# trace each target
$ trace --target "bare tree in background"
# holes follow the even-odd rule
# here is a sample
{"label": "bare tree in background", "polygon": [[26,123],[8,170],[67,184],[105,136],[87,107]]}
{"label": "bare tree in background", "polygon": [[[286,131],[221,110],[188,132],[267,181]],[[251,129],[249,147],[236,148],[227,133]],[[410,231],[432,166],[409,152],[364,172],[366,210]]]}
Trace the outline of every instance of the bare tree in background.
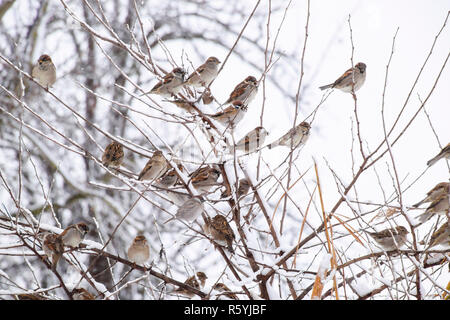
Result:
{"label": "bare tree in background", "polygon": [[[243,65],[253,69],[263,98],[259,124],[263,126],[268,83],[282,95],[292,122],[284,125],[289,130],[305,120],[320,127],[320,108],[330,95],[329,91],[315,104],[303,102],[312,76],[306,72],[310,10],[309,1],[304,3],[304,37],[295,52],[285,52],[277,43],[292,2],[255,1],[251,5],[242,1],[213,1],[191,0],[169,1],[60,1],[5,1],[0,6],[0,90],[0,140],[3,157],[0,166],[1,189],[0,228],[0,299],[74,299],[76,288],[85,288],[97,299],[187,299],[191,296],[207,299],[225,299],[229,296],[213,288],[223,282],[238,299],[294,299],[315,298],[354,299],[415,299],[448,297],[449,289],[444,281],[449,255],[448,247],[428,247],[429,237],[422,242],[415,235],[420,226],[411,220],[401,194],[419,179],[406,186],[397,174],[395,156],[391,147],[398,143],[425,106],[447,64],[448,56],[413,116],[408,119],[401,110],[391,128],[383,122],[385,137],[377,145],[368,147],[361,133],[357,95],[353,91],[352,164],[353,173],[344,183],[331,166],[319,168],[313,160],[305,170],[297,165],[302,149],[291,146],[287,158],[281,163],[270,163],[259,149],[250,156],[232,150],[236,137],[233,128],[218,126],[209,116],[222,108],[218,96],[227,96],[235,83],[219,92],[211,85],[212,103],[204,105],[205,88],[185,88],[177,97],[194,108],[188,112],[157,96],[145,93],[175,67],[182,67],[190,74],[211,55],[207,48],[212,48],[221,61],[220,72],[226,68],[230,57],[239,57]],[[91,229],[78,248],[67,248],[55,269],[45,257],[41,232],[61,233],[66,227],[84,221]],[[178,178],[178,184],[168,189],[137,180],[139,174],[156,150],[160,150]],[[410,235],[406,245],[394,250],[380,251],[363,230],[373,231],[373,226],[384,223],[395,226],[404,220]],[[31,78],[31,69],[47,47],[55,47],[58,53],[57,82],[48,91]],[[380,185],[384,204],[358,198],[356,185],[361,177],[370,177],[375,185],[379,182],[378,171],[383,171],[387,161],[395,192],[389,196]],[[177,220],[164,224],[183,204],[174,200],[173,194],[184,197],[201,196],[204,208],[202,215],[193,223]],[[232,253],[205,232],[203,225],[217,214],[225,216],[233,231]],[[209,192],[199,195],[191,182],[191,173],[205,165],[217,168],[222,176]],[[145,266],[128,260],[127,251],[136,235],[145,235],[150,247],[150,259]],[[102,165],[102,153],[112,140],[124,145],[125,160],[119,169]],[[320,177],[320,170],[329,170],[335,178],[338,202],[324,205]],[[206,287],[196,287],[184,281],[201,270],[208,276]],[[238,197],[239,179],[249,180],[249,193]],[[375,289],[363,291],[358,284],[369,278]],[[428,58],[448,21],[448,14],[429,52]],[[433,221],[434,230],[449,220],[445,216]],[[348,28],[353,49],[351,19],[349,15]],[[389,59],[386,70],[386,84],[390,65]]]}

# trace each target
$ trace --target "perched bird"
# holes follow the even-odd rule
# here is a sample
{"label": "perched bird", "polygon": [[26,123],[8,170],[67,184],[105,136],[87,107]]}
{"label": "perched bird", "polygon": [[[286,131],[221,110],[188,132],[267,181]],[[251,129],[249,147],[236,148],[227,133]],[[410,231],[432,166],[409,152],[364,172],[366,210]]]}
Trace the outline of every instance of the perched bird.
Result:
{"label": "perched bird", "polygon": [[[245,178],[241,179],[240,179],[238,183],[237,195],[237,199],[238,199],[247,194],[250,188],[250,181]],[[226,189],[221,195],[221,198],[224,198],[230,196]]]}
{"label": "perched bird", "polygon": [[434,164],[439,160],[443,158],[450,159],[450,143],[448,143],[438,154],[427,162],[428,167],[429,166],[431,166]]}
{"label": "perched bird", "polygon": [[205,167],[201,167],[192,173],[190,174],[191,180],[193,186],[198,192],[203,193],[209,192],[213,186],[217,185],[217,181],[221,174],[221,171],[213,167],[207,166],[203,166]]}
{"label": "perched bird", "polygon": [[203,203],[204,199],[196,197],[191,197],[191,198],[187,200],[179,207],[175,216],[171,218],[164,222],[164,224],[165,224],[175,219],[181,219],[186,221],[187,222],[191,222],[195,220],[199,216],[200,216],[204,209]]}
{"label": "perched bird", "polygon": [[138,176],[138,180],[142,181],[147,180],[153,180],[157,179],[163,175],[167,169],[168,165],[166,160],[163,155],[163,154],[160,150],[156,150],[153,155],[146,164]]}
{"label": "perched bird", "polygon": [[[193,276],[190,277],[183,283],[198,290],[202,289],[204,287],[207,277],[205,273],[203,272],[198,272]],[[190,297],[194,296],[194,293],[184,288],[181,287],[173,291],[176,293],[182,294],[187,296]]]}
{"label": "perched bird", "polygon": [[418,216],[418,220],[422,223],[426,222],[426,221],[437,214],[440,215],[448,215],[449,213],[449,194],[447,193],[443,193],[433,201],[431,203],[428,207],[423,213]]}
{"label": "perched bird", "polygon": [[254,151],[262,146],[268,134],[268,132],[263,127],[259,126],[254,129],[246,134],[245,136],[236,143],[235,148],[238,150],[245,151],[246,153],[250,153]]}
{"label": "perched bird", "polygon": [[179,98],[172,100],[163,100],[169,102],[170,102],[174,104],[178,107],[189,113],[195,113],[195,112],[197,108],[195,105],[195,103],[184,99],[177,99]]}
{"label": "perched bird", "polygon": [[[166,171],[163,176],[162,176],[156,180],[155,184],[157,187],[166,188],[166,189],[174,186],[178,181],[178,176],[174,168],[173,168]],[[183,167],[181,164],[177,164],[178,170],[183,171]]]}
{"label": "perched bird", "polygon": [[386,250],[390,250],[401,247],[406,241],[408,232],[406,228],[402,226],[398,226],[393,228],[389,228],[379,232],[366,232],[380,245]]}
{"label": "perched bird", "polygon": [[137,264],[144,264],[149,259],[150,255],[150,249],[147,241],[145,237],[146,236],[139,235],[134,238],[134,239],[131,245],[128,249],[127,254],[130,261]]}
{"label": "perched bird", "polygon": [[291,147],[296,148],[302,144],[304,145],[308,139],[310,134],[310,130],[311,126],[308,122],[302,122],[294,128],[290,129],[288,133],[287,133],[277,140],[266,146],[270,149],[278,146],[282,146]]}
{"label": "perched bird", "polygon": [[320,87],[321,91],[330,88],[334,88],[339,89],[345,92],[351,93],[353,84],[354,84],[354,92],[361,88],[365,81],[366,75],[366,64],[359,62],[354,67],[349,69],[342,74],[337,80],[330,84]]}
{"label": "perched bird", "polygon": [[212,56],[207,59],[205,63],[199,66],[186,80],[185,84],[195,87],[208,87],[211,82],[217,77],[218,71],[218,66],[221,62],[217,58]]}
{"label": "perched bird", "polygon": [[232,246],[235,236],[233,231],[229,224],[224,216],[218,214],[212,219],[208,217],[203,227],[205,233],[211,235],[213,239],[222,244],[226,243],[228,250],[232,253],[234,252]]}
{"label": "perched bird", "polygon": [[449,182],[443,182],[439,183],[427,193],[427,195],[424,199],[417,203],[412,206],[418,208],[421,204],[434,201],[435,200],[442,194],[450,193],[450,186]]}
{"label": "perched bird", "polygon": [[447,221],[442,225],[431,235],[428,248],[430,248],[437,245],[444,244],[450,245],[450,223]]}
{"label": "perched bird", "polygon": [[72,296],[73,300],[95,300],[95,296],[85,289],[83,288],[76,288],[72,290]]}
{"label": "perched bird", "polygon": [[52,61],[51,56],[44,54],[39,57],[37,64],[33,67],[32,72],[32,77],[37,79],[40,85],[47,88],[51,87],[56,81],[56,68]]}
{"label": "perched bird", "polygon": [[45,254],[49,260],[51,264],[53,269],[56,269],[57,264],[61,257],[64,252],[64,245],[62,239],[57,235],[49,232],[45,232],[41,235],[42,243],[42,248]]}
{"label": "perched bird", "polygon": [[143,94],[143,95],[150,94],[157,94],[164,97],[169,97],[174,96],[180,92],[183,86],[184,79],[186,72],[181,68],[175,68],[169,73],[164,76],[162,80],[157,83],[149,92]]}
{"label": "perched bird", "polygon": [[74,248],[78,247],[79,245],[83,240],[86,234],[88,233],[89,229],[87,225],[83,222],[68,226],[58,237],[60,237],[64,245],[67,246]]}
{"label": "perched bird", "polygon": [[124,154],[123,147],[119,142],[113,141],[106,147],[102,156],[102,163],[107,167],[111,168],[115,168],[119,167],[122,163],[124,158]]}
{"label": "perched bird", "polygon": [[225,103],[223,105],[230,103],[237,100],[243,102],[247,107],[254,98],[255,98],[258,90],[258,83],[255,77],[249,76],[246,78],[236,86]]}
{"label": "perched bird", "polygon": [[247,105],[238,100],[232,102],[230,106],[226,107],[223,111],[220,111],[215,114],[208,115],[220,123],[224,126],[229,126],[233,127],[237,125],[243,118],[247,110]]}
{"label": "perched bird", "polygon": [[238,300],[237,295],[232,292],[231,291],[225,284],[221,283],[216,283],[213,287],[214,290],[221,292],[218,296],[223,295],[229,298],[234,300]]}
{"label": "perched bird", "polygon": [[178,206],[182,206],[185,202],[191,198],[191,195],[187,193],[173,190],[166,190],[164,192],[173,203]]}
{"label": "perched bird", "polygon": [[214,100],[214,98],[210,90],[211,89],[205,89],[205,90],[202,95],[202,100],[203,104],[207,105],[213,102]]}

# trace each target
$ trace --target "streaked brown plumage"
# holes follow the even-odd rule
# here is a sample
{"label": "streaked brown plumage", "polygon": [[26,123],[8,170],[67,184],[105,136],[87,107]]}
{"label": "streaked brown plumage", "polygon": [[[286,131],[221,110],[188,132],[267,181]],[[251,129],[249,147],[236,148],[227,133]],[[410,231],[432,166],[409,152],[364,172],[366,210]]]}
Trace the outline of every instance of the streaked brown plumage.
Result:
{"label": "streaked brown plumage", "polygon": [[[187,279],[184,283],[198,290],[200,290],[204,287],[207,277],[205,273],[203,272],[197,272],[195,276],[192,276]],[[181,287],[175,290],[173,291],[190,297],[194,296],[194,293],[184,288]]]}
{"label": "streaked brown plumage", "polygon": [[163,175],[167,169],[168,165],[166,160],[163,155],[163,154],[160,150],[156,150],[153,155],[146,164],[138,176],[138,180],[142,181],[147,180],[153,180],[157,179]]}
{"label": "streaked brown plumage", "polygon": [[383,230],[379,232],[366,232],[380,245],[385,249],[389,250],[401,247],[406,241],[407,237],[408,231],[405,227],[401,226],[396,226],[396,227]]}
{"label": "streaked brown plumage", "polygon": [[435,186],[429,191],[428,191],[427,195],[424,199],[417,203],[413,205],[413,207],[417,207],[424,203],[431,202],[437,199],[441,194],[450,193],[450,186],[449,182],[443,182],[439,183]]}
{"label": "streaked brown plumage", "polygon": [[448,215],[449,213],[449,206],[450,208],[449,201],[449,195],[448,193],[444,193],[439,196],[433,201],[431,203],[423,213],[418,216],[418,220],[422,223],[426,222],[428,220],[437,214],[440,215]]}
{"label": "streaked brown plumage", "polygon": [[219,214],[212,219],[208,217],[204,226],[203,227],[205,233],[209,234],[213,239],[222,244],[226,243],[228,249],[232,254],[234,251],[232,245],[235,238],[234,232],[228,223],[225,217]]}
{"label": "streaked brown plumage", "polygon": [[347,70],[335,81],[333,83],[320,87],[321,91],[330,88],[334,88],[339,89],[345,92],[352,92],[352,85],[354,81],[354,91],[356,92],[364,84],[366,76],[366,66],[363,62],[358,62],[354,67]]}
{"label": "streaked brown plumage", "polygon": [[220,176],[221,172],[217,169],[209,166],[205,166],[198,169],[190,174],[192,185],[196,188],[198,192],[202,193],[209,192],[213,186],[217,185],[217,181]]}
{"label": "streaked brown plumage", "polygon": [[182,87],[184,81],[184,77],[186,73],[182,68],[174,68],[171,72],[165,75],[162,80],[157,83],[151,90],[143,95],[148,94],[157,94],[164,97],[169,97],[178,94]]}
{"label": "streaked brown plumage", "polygon": [[221,62],[215,57],[209,57],[206,62],[201,65],[190,75],[186,81],[186,84],[196,87],[200,87],[202,86],[206,87],[217,77],[218,71],[218,66]]}
{"label": "streaked brown plumage", "polygon": [[442,224],[431,236],[429,242],[430,243],[428,247],[429,248],[430,248],[437,245],[444,244],[450,245],[450,224],[448,220]]}
{"label": "streaked brown plumage", "polygon": [[123,147],[119,142],[113,141],[106,147],[102,156],[102,162],[106,167],[115,168],[119,167],[122,163],[124,158],[124,154]]}
{"label": "streaked brown plumage", "polygon": [[45,232],[42,237],[43,242],[42,244],[42,248],[44,251],[51,264],[53,269],[56,269],[57,264],[64,252],[64,245],[62,239],[58,235],[51,233]]}
{"label": "streaked brown plumage", "polygon": [[[237,195],[237,199],[239,199],[243,196],[247,194],[250,188],[250,182],[245,178],[241,179],[240,179],[238,183]],[[221,198],[224,198],[230,196],[226,189],[221,195]]]}
{"label": "streaked brown plumage", "polygon": [[74,248],[79,246],[79,245],[83,240],[85,236],[89,231],[89,227],[83,222],[68,226],[59,236],[62,240],[64,245],[67,246]]}
{"label": "streaked brown plumage", "polygon": [[224,104],[227,104],[237,100],[243,102],[247,107],[256,96],[258,89],[258,83],[256,78],[252,76],[248,76],[248,77],[238,84],[231,93],[229,97]]}
{"label": "streaked brown plumage", "polygon": [[242,101],[237,100],[232,102],[230,106],[226,107],[225,109],[209,116],[220,123],[224,126],[229,126],[233,127],[237,125],[243,118],[246,113],[247,109],[247,105],[245,105]]}
{"label": "streaked brown plumage", "polygon": [[95,300],[95,296],[85,289],[83,288],[76,288],[72,290],[72,298],[75,300]]}
{"label": "streaked brown plumage", "polygon": [[291,128],[287,133],[277,140],[267,145],[269,149],[279,146],[285,146],[290,148],[292,144],[293,148],[295,148],[306,143],[309,137],[311,127],[309,123],[304,121],[302,122],[294,128]]}
{"label": "streaked brown plumage", "polygon": [[216,283],[213,287],[213,289],[220,292],[221,293],[217,296],[221,296],[222,295],[234,300],[238,300],[237,295],[232,292],[231,291],[225,284],[221,283]]}

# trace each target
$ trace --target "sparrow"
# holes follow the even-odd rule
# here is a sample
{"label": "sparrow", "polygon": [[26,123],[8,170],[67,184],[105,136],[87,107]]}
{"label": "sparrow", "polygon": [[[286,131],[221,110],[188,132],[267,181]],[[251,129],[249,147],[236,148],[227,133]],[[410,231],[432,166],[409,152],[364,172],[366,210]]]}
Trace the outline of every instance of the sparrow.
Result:
{"label": "sparrow", "polygon": [[130,261],[137,264],[144,264],[149,259],[150,255],[150,251],[148,243],[145,237],[146,236],[139,235],[134,238],[134,239],[131,245],[128,249],[127,254]]}
{"label": "sparrow", "polygon": [[258,88],[258,83],[255,77],[249,76],[238,84],[231,93],[227,101],[223,105],[230,103],[237,100],[242,101],[247,107],[250,103],[256,96]]}
{"label": "sparrow", "polygon": [[146,164],[138,176],[138,180],[142,181],[147,180],[153,180],[157,179],[162,176],[165,172],[168,166],[167,162],[163,155],[163,154],[160,150],[156,150],[153,155]]}
{"label": "sparrow", "polygon": [[106,167],[113,168],[118,168],[122,164],[124,157],[123,146],[119,143],[115,141],[113,141],[106,147],[102,156],[102,162]]}
{"label": "sparrow", "polygon": [[197,109],[194,102],[189,101],[184,99],[177,99],[179,98],[172,100],[164,100],[164,101],[173,103],[174,104],[178,107],[189,113],[195,113]]}
{"label": "sparrow", "polygon": [[190,222],[194,221],[199,216],[200,216],[204,209],[203,202],[205,201],[201,198],[195,197],[191,197],[191,198],[185,201],[178,209],[176,213],[175,217],[173,217],[164,222],[164,224],[165,224],[175,219],[181,219]]}
{"label": "sparrow", "polygon": [[157,94],[164,97],[169,97],[174,96],[180,92],[184,83],[184,79],[186,72],[181,68],[175,68],[169,73],[164,76],[162,80],[157,83],[149,92],[143,94],[143,95],[150,94]]}
{"label": "sparrow", "polygon": [[352,93],[352,84],[354,84],[354,92],[361,88],[365,81],[366,75],[366,64],[359,62],[354,67],[349,69],[342,74],[337,80],[330,84],[320,87],[321,91],[330,88],[336,88],[341,90],[344,92]]}
{"label": "sparrow", "polygon": [[406,241],[408,232],[406,228],[402,226],[398,226],[394,228],[389,228],[379,232],[366,232],[380,245],[386,250],[390,250],[401,247]]}
{"label": "sparrow", "polygon": [[449,245],[450,243],[450,225],[448,221],[441,226],[431,235],[428,248],[430,248],[434,246],[442,244],[446,244]]}
{"label": "sparrow", "polygon": [[223,295],[229,298],[234,300],[238,300],[237,295],[232,292],[231,291],[225,284],[221,283],[216,283],[213,287],[214,290],[221,292],[222,293],[218,296]]}
{"label": "sparrow", "polygon": [[423,203],[431,202],[437,199],[441,194],[450,193],[450,186],[449,182],[442,182],[440,183],[439,183],[427,193],[427,195],[424,199],[417,203],[412,206],[418,208]]}
{"label": "sparrow", "polygon": [[434,158],[430,159],[427,163],[428,166],[432,166],[434,164],[439,160],[443,158],[450,159],[450,143],[448,143]]}
{"label": "sparrow", "polygon": [[[203,272],[197,272],[196,275],[190,277],[183,283],[198,290],[202,289],[204,287],[207,277],[205,273]],[[194,296],[194,293],[184,288],[179,288],[173,291],[190,297]]]}
{"label": "sparrow", "polygon": [[95,296],[85,289],[83,288],[76,288],[72,290],[72,296],[73,300],[95,300]]}
{"label": "sparrow", "polygon": [[[173,168],[166,171],[163,176],[162,176],[156,180],[155,185],[158,187],[167,189],[174,186],[178,181],[178,176],[174,168]],[[176,165],[180,171],[183,171],[183,166],[180,164]]]}
{"label": "sparrow", "polygon": [[[238,183],[237,198],[238,199],[247,194],[250,188],[250,183],[247,179],[243,178],[244,179],[240,179]],[[224,198],[231,195],[229,194],[226,189],[221,195],[221,198]]]}
{"label": "sparrow", "polygon": [[269,149],[279,146],[286,146],[290,148],[292,143],[292,147],[295,148],[302,144],[304,145],[308,139],[310,134],[310,130],[311,126],[308,122],[302,122],[294,128],[291,128],[288,133],[287,133],[277,140],[271,144],[267,145]]}
{"label": "sparrow", "polygon": [[61,257],[64,252],[64,245],[62,239],[58,235],[47,232],[42,233],[42,248],[45,254],[49,260],[51,264],[53,269],[56,269],[57,264]]}
{"label": "sparrow", "polygon": [[246,153],[250,153],[254,151],[262,146],[268,134],[268,132],[263,127],[259,126],[254,129],[246,134],[245,136],[236,143],[235,148],[238,150],[245,151]]}
{"label": "sparrow", "polygon": [[433,201],[431,203],[423,213],[418,216],[420,223],[424,223],[432,217],[437,214],[440,215],[448,215],[449,213],[449,195],[448,193],[444,193],[439,196]]}
{"label": "sparrow", "polygon": [[205,233],[211,235],[213,239],[222,244],[226,243],[228,250],[232,253],[234,252],[232,247],[233,241],[235,237],[234,233],[224,216],[218,214],[212,219],[208,217],[203,227]]}
{"label": "sparrow", "polygon": [[89,229],[87,225],[83,222],[68,226],[58,237],[60,237],[64,245],[67,246],[74,248],[78,247],[79,245],[83,240],[86,234],[88,233]]}
{"label": "sparrow", "polygon": [[229,126],[233,127],[237,125],[243,118],[247,110],[247,105],[240,101],[236,100],[231,103],[231,105],[226,108],[222,111],[217,112],[216,114],[208,115],[220,123],[224,126]]}
{"label": "sparrow", "polygon": [[195,87],[208,87],[213,80],[217,77],[218,71],[218,66],[221,62],[217,58],[212,56],[207,59],[205,63],[199,66],[186,80],[185,84]]}
{"label": "sparrow", "polygon": [[207,105],[213,102],[214,100],[214,98],[210,90],[211,89],[205,89],[205,90],[202,95],[202,100],[203,104]]}
{"label": "sparrow", "polygon": [[51,59],[49,55],[44,54],[39,57],[36,65],[32,68],[32,77],[37,79],[40,85],[47,88],[51,87],[56,81],[56,68]]}
{"label": "sparrow", "polygon": [[198,192],[203,193],[209,192],[212,187],[218,183],[216,183],[221,173],[221,171],[213,167],[205,166],[198,169],[190,174],[191,180],[193,186]]}

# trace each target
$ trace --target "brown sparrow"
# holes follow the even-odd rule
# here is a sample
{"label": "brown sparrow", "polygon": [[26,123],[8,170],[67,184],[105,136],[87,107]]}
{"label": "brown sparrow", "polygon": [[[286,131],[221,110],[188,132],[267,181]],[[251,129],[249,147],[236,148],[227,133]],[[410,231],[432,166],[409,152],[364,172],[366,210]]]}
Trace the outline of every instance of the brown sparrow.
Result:
{"label": "brown sparrow", "polygon": [[247,110],[247,106],[237,99],[236,101],[231,102],[233,103],[222,111],[220,111],[215,114],[210,115],[212,118],[220,123],[224,126],[229,126],[233,127],[237,125],[243,118]]}
{"label": "brown sparrow", "polygon": [[[187,279],[184,283],[198,290],[200,290],[204,287],[207,277],[205,273],[201,272],[197,272],[195,276],[192,276]],[[191,292],[181,287],[173,291],[190,297],[194,296],[195,295]]]}
{"label": "brown sparrow", "polygon": [[168,165],[166,160],[163,155],[163,154],[160,150],[156,150],[153,155],[146,164],[138,176],[138,180],[142,181],[147,180],[153,180],[157,179],[163,175],[167,169]]}
{"label": "brown sparrow", "polygon": [[[155,185],[158,187],[164,188],[166,189],[174,186],[178,181],[178,176],[174,168],[173,168],[166,171],[163,176],[162,176],[156,180]],[[183,168],[181,164],[176,165],[180,171],[183,171]]]}
{"label": "brown sparrow", "polygon": [[[247,194],[250,188],[250,183],[247,179],[243,178],[244,179],[240,179],[238,183],[237,198],[238,199]],[[224,198],[231,195],[226,191],[225,191],[221,194],[221,198]]]}
{"label": "brown sparrow", "polygon": [[430,245],[427,247],[430,248],[437,245],[444,244],[450,245],[450,223],[447,221],[432,234],[429,241]]}
{"label": "brown sparrow", "polygon": [[32,72],[32,77],[37,79],[40,85],[47,88],[51,87],[56,81],[56,68],[51,59],[49,55],[44,54],[39,57],[37,64],[33,67]]}
{"label": "brown sparrow", "polygon": [[402,226],[398,226],[394,228],[389,228],[379,232],[366,232],[380,245],[385,249],[389,250],[401,247],[406,241],[408,232],[406,228]]}
{"label": "brown sparrow", "polygon": [[427,162],[428,167],[429,166],[431,166],[434,164],[439,160],[443,158],[450,159],[450,143],[448,143],[436,156]]}
{"label": "brown sparrow", "polygon": [[170,102],[174,104],[178,107],[189,113],[195,113],[196,111],[196,107],[194,102],[188,101],[184,99],[177,99],[179,98],[172,100],[163,100],[169,102]]}
{"label": "brown sparrow", "polygon": [[106,167],[115,168],[120,167],[123,161],[124,157],[123,146],[119,143],[115,141],[113,141],[106,147],[102,156],[102,162]]}
{"label": "brown sparrow", "polygon": [[136,236],[131,245],[128,249],[127,254],[130,261],[137,264],[144,264],[149,259],[150,255],[150,249],[147,241],[145,237],[146,236],[138,235],[140,236]]}
{"label": "brown sparrow", "polygon": [[418,216],[420,223],[424,223],[425,222],[437,214],[440,215],[448,215],[449,213],[449,194],[447,193],[443,193],[433,201],[431,203],[428,207],[423,213]]}
{"label": "brown sparrow", "polygon": [[237,85],[231,93],[227,101],[222,105],[230,103],[237,100],[242,101],[247,107],[250,103],[256,96],[258,88],[258,83],[255,77],[249,76],[242,81],[242,82]]}
{"label": "brown sparrow", "polygon": [[213,287],[214,290],[221,292],[219,295],[223,295],[229,298],[234,300],[238,300],[237,295],[232,292],[231,291],[225,284],[221,283],[216,283]]}
{"label": "brown sparrow", "polygon": [[210,90],[211,89],[205,89],[205,90],[202,95],[202,100],[203,104],[207,105],[212,103],[214,100],[214,98]]}
{"label": "brown sparrow", "polygon": [[208,87],[211,82],[217,77],[218,71],[218,66],[221,62],[215,57],[209,57],[206,62],[197,68],[188,78],[185,83],[185,84],[196,87]]}
{"label": "brown sparrow", "polygon": [[169,73],[164,76],[162,80],[157,83],[151,90],[143,95],[149,94],[157,94],[164,97],[169,97],[174,96],[180,92],[184,81],[184,77],[186,73],[182,68],[175,68]]}
{"label": "brown sparrow", "polygon": [[427,195],[424,199],[417,203],[412,206],[418,208],[423,203],[431,202],[437,199],[441,194],[450,193],[450,186],[449,182],[442,182],[440,183],[439,183],[427,193]]}
{"label": "brown sparrow", "polygon": [[345,92],[352,93],[352,86],[354,83],[354,92],[361,88],[365,81],[366,75],[366,66],[363,62],[358,62],[354,67],[349,69],[342,74],[337,80],[330,84],[320,87],[321,91],[330,88],[336,88],[341,90]]}
{"label": "brown sparrow", "polygon": [[308,139],[310,134],[310,130],[311,126],[308,122],[302,122],[294,128],[290,129],[288,133],[287,133],[280,138],[274,142],[268,145],[268,149],[279,146],[286,146],[290,148],[292,143],[293,149],[301,145],[301,144],[305,144]]}
{"label": "brown sparrow", "polygon": [[42,247],[44,251],[44,252],[51,263],[53,269],[56,269],[57,264],[59,260],[64,252],[64,245],[61,238],[57,235],[52,233],[46,232],[44,232],[42,236],[42,240],[43,242]]}
{"label": "brown sparrow", "polygon": [[245,136],[236,143],[235,148],[238,150],[245,151],[246,153],[250,153],[254,151],[262,146],[268,134],[268,133],[263,127],[259,126],[254,129],[246,134]]}
{"label": "brown sparrow", "polygon": [[79,245],[83,240],[86,234],[88,233],[89,229],[87,225],[82,222],[80,223],[68,226],[59,236],[61,238],[64,245],[67,246],[74,248],[78,247]]}
{"label": "brown sparrow", "polygon": [[178,209],[176,214],[175,217],[173,217],[164,222],[164,224],[165,224],[175,219],[181,219],[190,222],[194,221],[199,216],[200,216],[204,209],[203,202],[205,201],[201,198],[196,197],[192,197],[184,202]]}
{"label": "brown sparrow", "polygon": [[203,193],[209,192],[212,187],[218,183],[216,183],[221,173],[221,171],[215,168],[207,166],[205,166],[198,169],[190,174],[191,180],[193,186],[198,192]]}
{"label": "brown sparrow", "polygon": [[233,241],[236,238],[232,229],[224,216],[218,214],[212,219],[208,217],[205,224],[204,224],[203,228],[206,233],[211,235],[213,239],[222,244],[226,243],[228,250],[232,253],[234,252],[232,247]]}
{"label": "brown sparrow", "polygon": [[83,288],[76,288],[72,290],[72,296],[73,300],[95,300],[95,296],[85,289]]}

